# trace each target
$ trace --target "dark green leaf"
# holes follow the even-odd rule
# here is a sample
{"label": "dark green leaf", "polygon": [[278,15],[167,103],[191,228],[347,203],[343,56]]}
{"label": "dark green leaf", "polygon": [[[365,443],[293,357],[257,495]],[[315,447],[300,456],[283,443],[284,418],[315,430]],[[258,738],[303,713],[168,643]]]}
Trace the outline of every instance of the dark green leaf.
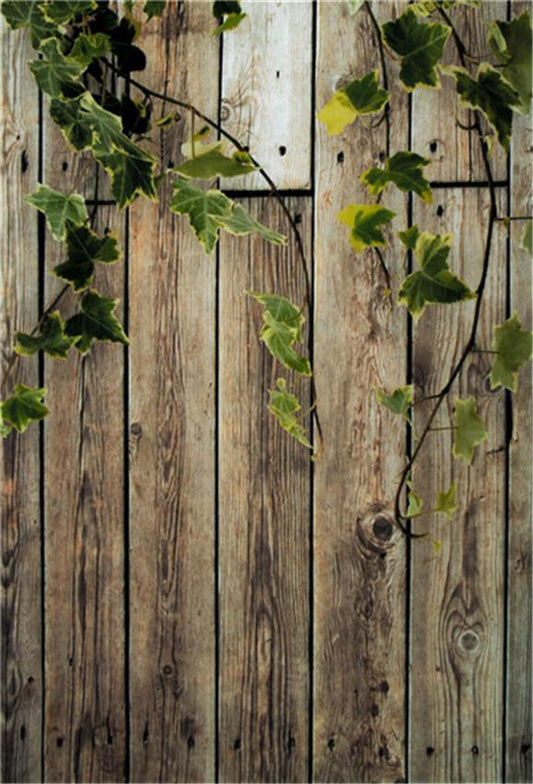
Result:
{"label": "dark green leaf", "polygon": [[373,70],[360,79],[356,79],[344,88],[337,90],[317,115],[318,119],[325,123],[329,135],[335,135],[341,132],[346,126],[354,121],[359,115],[367,115],[381,110],[389,100],[390,94],[379,85],[377,70]]}
{"label": "dark green leaf", "polygon": [[440,83],[436,67],[443,53],[444,47],[451,32],[451,28],[438,22],[426,23],[419,22],[415,13],[411,9],[407,9],[398,19],[384,24],[382,28],[385,43],[396,53],[402,57],[402,63],[400,73],[400,78],[407,89],[412,91],[416,86],[439,87]]}
{"label": "dark green leaf", "polygon": [[526,115],[530,112],[532,91],[532,32],[530,15],[527,11],[509,22],[501,21],[494,21],[489,24],[489,43],[499,64],[503,66],[501,73],[519,95],[522,104],[515,109]]}
{"label": "dark green leaf", "polygon": [[53,0],[50,2],[41,2],[40,7],[44,14],[45,18],[54,24],[64,24],[69,22],[77,16],[89,13],[89,12],[97,8],[97,4],[95,0]]}
{"label": "dark green leaf", "polygon": [[40,6],[39,0],[3,0],[1,7],[1,11],[12,30],[29,26],[30,30],[30,39],[33,47],[38,49],[43,41],[49,38],[57,36],[62,31],[46,19]]}
{"label": "dark green leaf", "polygon": [[90,290],[81,298],[81,312],[73,316],[66,322],[65,329],[66,334],[74,339],[75,346],[82,353],[86,353],[94,340],[117,342],[125,344],[129,343],[120,322],[114,314],[118,301],[104,297],[94,290]]}
{"label": "dark green leaf", "polygon": [[17,344],[14,350],[19,354],[25,356],[30,356],[41,350],[53,357],[66,358],[69,350],[72,344],[72,340],[65,335],[63,322],[58,311],[45,317],[38,335],[32,335],[20,332],[16,333]]}
{"label": "dark green leaf", "polygon": [[517,389],[518,372],[532,357],[532,331],[521,329],[521,324],[516,313],[494,329],[494,335],[493,348],[497,353],[491,372],[491,385],[494,389],[500,385],[515,393]]}
{"label": "dark green leaf", "polygon": [[54,273],[59,277],[70,282],[76,292],[90,285],[94,274],[95,262],[112,263],[119,259],[119,253],[116,238],[110,235],[100,237],[90,229],[84,226],[77,227],[71,226],[67,230],[67,260],[54,268]]}
{"label": "dark green leaf", "polygon": [[434,235],[424,232],[419,234],[415,247],[415,257],[421,270],[412,273],[404,280],[398,295],[399,302],[405,304],[416,321],[422,314],[427,304],[432,303],[446,304],[471,299],[476,295],[467,287],[465,283],[450,272],[447,260],[451,246],[451,235]]}
{"label": "dark green leaf", "polygon": [[260,337],[274,357],[286,367],[308,376],[313,374],[308,360],[294,351],[293,344],[302,341],[302,334],[301,329],[305,320],[300,310],[284,297],[254,292],[247,292],[264,306],[263,317],[263,326]]}
{"label": "dark green leaf", "polygon": [[93,137],[93,133],[92,129],[88,127],[84,121],[84,117],[81,112],[79,99],[74,99],[52,98],[50,105],[50,113],[53,119],[61,128],[65,137],[74,148],[79,151],[89,148],[92,144]]}
{"label": "dark green leaf", "polygon": [[42,91],[54,97],[59,97],[62,93],[65,85],[77,80],[85,68],[78,62],[65,57],[61,50],[57,39],[53,38],[43,42],[41,48],[43,59],[29,61],[29,65],[39,87]]}
{"label": "dark green leaf", "polygon": [[350,204],[338,213],[337,219],[342,223],[350,228],[350,243],[355,252],[359,253],[368,247],[381,246],[385,245],[385,239],[380,226],[391,221],[395,213],[380,205],[362,205]]}
{"label": "dark green leaf", "polygon": [[413,389],[412,385],[397,387],[390,395],[383,390],[377,389],[376,393],[379,403],[395,414],[403,416],[409,423],[411,420],[410,409],[413,403]]}
{"label": "dark green leaf", "polygon": [[468,463],[472,462],[474,447],[481,443],[487,436],[487,432],[485,426],[481,417],[477,411],[476,401],[472,396],[464,400],[456,398],[454,402],[455,410],[455,437],[453,447],[453,453],[456,458],[462,457]]}
{"label": "dark green leaf", "polygon": [[410,250],[414,250],[416,246],[416,243],[420,234],[418,227],[415,225],[406,230],[398,232],[398,235],[403,244]]}
{"label": "dark green leaf", "polygon": [[145,4],[143,9],[149,20],[154,17],[162,15],[165,9],[166,5],[166,0],[146,0]]}
{"label": "dark green leaf", "polygon": [[237,13],[241,13],[241,8],[240,3],[235,0],[214,0],[212,11],[214,16],[218,18],[228,14]]}
{"label": "dark green leaf", "polygon": [[415,153],[406,151],[397,153],[386,160],[384,170],[373,167],[369,168],[361,175],[360,180],[366,184],[371,195],[379,195],[388,183],[392,182],[402,191],[407,192],[412,191],[428,203],[432,203],[432,194],[430,184],[423,176],[422,167],[428,165],[430,161]]}
{"label": "dark green leaf", "polygon": [[66,235],[67,221],[78,227],[88,219],[84,198],[79,194],[73,194],[67,195],[40,184],[38,188],[33,194],[25,197],[26,201],[43,213],[55,239],[62,242]]}
{"label": "dark green leaf", "polygon": [[278,420],[282,428],[299,441],[304,446],[311,449],[313,448],[307,437],[305,428],[297,418],[296,414],[302,409],[297,399],[294,395],[287,391],[285,379],[278,378],[276,382],[277,389],[269,390],[270,401],[268,405],[268,409]]}
{"label": "dark green leaf", "polygon": [[91,64],[93,60],[103,57],[110,51],[110,43],[108,38],[104,33],[88,34],[81,33],[77,38],[69,54],[68,59],[75,61],[85,68]]}
{"label": "dark green leaf", "polygon": [[3,421],[2,434],[6,435],[11,428],[15,428],[18,432],[24,432],[27,428],[31,421],[37,421],[42,419],[48,414],[48,410],[42,401],[47,392],[45,388],[36,388],[27,386],[24,384],[17,384],[14,391],[14,395],[1,403],[1,416]]}
{"label": "dark green leaf", "polygon": [[455,76],[457,84],[457,90],[463,102],[473,108],[478,108],[482,111],[490,125],[495,130],[499,142],[504,149],[508,148],[510,138],[512,130],[512,110],[521,106],[521,100],[519,95],[496,69],[484,62],[478,69],[476,80],[471,77],[465,69],[456,67],[446,69]]}
{"label": "dark green leaf", "polygon": [[119,151],[107,154],[100,154],[98,159],[111,176],[112,190],[119,208],[122,209],[133,201],[137,195],[142,195],[157,202],[157,194],[154,176],[155,161],[144,157],[140,158],[130,153]]}

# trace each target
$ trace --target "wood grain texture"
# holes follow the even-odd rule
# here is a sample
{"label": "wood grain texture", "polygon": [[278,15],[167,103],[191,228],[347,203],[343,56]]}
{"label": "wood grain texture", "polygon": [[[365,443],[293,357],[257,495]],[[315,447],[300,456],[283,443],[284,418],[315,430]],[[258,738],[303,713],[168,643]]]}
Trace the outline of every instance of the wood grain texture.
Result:
{"label": "wood grain texture", "polygon": [[[1,502],[1,606],[2,630],[1,665],[2,693],[1,780],[8,782],[37,782],[42,780],[41,759],[42,638],[41,631],[41,543],[39,488],[39,427],[34,424],[23,434],[12,433],[2,444],[0,466],[2,491]],[[2,157],[0,165],[1,239],[0,284],[1,295],[0,338],[3,379],[12,355],[16,330],[30,330],[38,319],[38,238],[36,213],[23,199],[36,188],[39,155],[38,94],[26,65],[32,51],[25,32],[9,30],[3,19],[0,26],[0,47],[2,67]],[[2,394],[2,400],[10,396],[17,381],[38,387],[38,359],[19,359]]]}
{"label": "wood grain texture", "polygon": [[[506,780],[510,782],[530,782],[532,778],[532,734],[531,697],[532,577],[531,567],[532,539],[531,477],[533,461],[532,439],[533,433],[532,410],[532,386],[531,365],[520,373],[517,393],[512,396],[512,433],[509,449],[509,532],[508,555],[508,632],[507,677]],[[512,215],[533,215],[533,203],[531,183],[533,174],[532,150],[533,140],[531,113],[528,117],[515,117],[511,154],[511,189],[510,210]],[[511,311],[517,311],[524,328],[532,329],[531,267],[531,257],[519,244],[525,224],[520,221],[511,223]],[[531,8],[531,2],[512,3],[513,16]]]}
{"label": "wood grain texture", "polygon": [[[131,773],[133,781],[214,781],[215,693],[215,582],[214,573],[215,473],[214,427],[215,409],[215,259],[205,254],[185,218],[169,212],[170,188],[168,183],[161,189],[159,205],[139,201],[131,210],[130,281],[130,332],[132,341],[130,372],[131,548],[130,563],[131,585]],[[204,112],[217,117],[218,40],[208,35],[213,23],[209,3],[181,2],[168,5],[161,24],[149,26],[142,40],[151,67],[143,75],[143,82],[202,106]],[[170,131],[152,134],[164,162],[178,159],[180,145],[191,132],[188,115]],[[156,112],[167,113],[170,107],[158,104]]]}
{"label": "wood grain texture", "polygon": [[[405,541],[392,522],[391,510],[397,474],[402,466],[405,434],[403,424],[377,405],[373,387],[390,389],[406,382],[406,318],[404,309],[392,304],[404,255],[387,229],[394,250],[384,250],[394,287],[393,298],[385,296],[386,281],[377,259],[369,251],[357,257],[349,245],[346,229],[335,219],[339,210],[350,203],[365,203],[371,199],[355,178],[367,167],[381,163],[389,153],[385,123],[372,133],[366,125],[354,123],[337,137],[327,138],[322,124],[318,124],[316,156],[316,185],[315,368],[318,393],[318,408],[324,432],[324,451],[315,465],[314,704],[314,781],[398,781],[405,777],[404,732],[405,662]],[[374,29],[365,9],[350,18],[347,3],[319,3],[318,38],[317,107],[322,107],[335,90],[374,67],[379,60]],[[406,149],[408,117],[406,93],[394,89],[391,112],[394,125],[393,148]],[[388,188],[382,202],[397,212],[394,230],[406,227],[406,199]],[[373,3],[373,9],[381,22],[398,9],[389,3]]]}
{"label": "wood grain texture", "polygon": [[[220,597],[220,737],[219,752],[220,780],[226,782],[283,782],[308,781],[309,621],[309,562],[310,518],[309,511],[310,452],[287,435],[266,409],[269,389],[275,388],[276,378],[283,377],[306,411],[310,394],[309,382],[277,365],[258,338],[262,321],[262,307],[244,292],[255,291],[280,294],[301,305],[305,298],[305,284],[293,237],[289,236],[288,248],[270,246],[256,238],[223,238],[220,255],[219,505]],[[258,219],[279,232],[288,234],[288,224],[274,200],[245,200],[244,205]],[[293,216],[300,215],[300,229],[309,253],[312,215],[310,199],[291,199],[286,202]]]}
{"label": "wood grain texture", "polygon": [[[272,2],[245,0],[241,6],[248,16],[236,30],[224,36],[223,56],[221,119],[225,128],[250,149],[253,154],[274,180],[278,189],[303,189],[311,187],[311,148],[312,44],[313,14],[312,3],[308,1],[276,0]],[[242,190],[266,190],[268,186],[259,174],[250,175],[225,181],[225,187]]]}
{"label": "wood grain texture", "polygon": [[[416,519],[413,529],[430,532],[428,538],[412,542],[410,747],[411,777],[414,782],[499,782],[502,774],[503,689],[502,683],[504,616],[505,468],[505,392],[490,389],[490,354],[472,354],[447,400],[441,407],[434,426],[453,426],[453,398],[474,396],[488,431],[488,439],[477,449],[471,466],[452,458],[452,431],[431,433],[413,469],[413,485],[428,509],[433,507],[439,491],[447,489],[452,481],[457,481],[458,510],[452,522],[438,514]],[[453,232],[454,242],[449,260],[451,268],[475,290],[481,273],[489,211],[489,197],[485,190],[436,190],[434,205],[415,204],[414,223],[433,233]],[[474,303],[430,307],[414,330],[413,377],[419,399],[438,391],[446,381],[469,336]],[[491,348],[493,324],[501,323],[505,309],[506,271],[505,260],[505,233],[500,225],[495,231],[491,264],[476,345]],[[427,402],[415,407],[414,428],[419,432],[433,403]],[[443,544],[436,554],[430,544],[434,538]],[[505,203],[505,193],[500,193],[499,210]]]}
{"label": "wood grain texture", "polygon": [[[457,121],[468,127],[472,120],[472,112],[465,107],[457,96],[455,79],[441,74],[442,89],[438,90],[417,88],[413,93],[412,149],[432,162],[427,169],[427,176],[433,181],[450,183],[458,181],[484,181],[486,177],[480,152],[477,134],[460,128]],[[507,19],[507,5],[503,0],[489,0],[481,3],[478,8],[458,7],[449,11],[449,16],[468,52],[483,57],[489,51],[485,26],[490,19]],[[492,154],[493,173],[496,179],[504,179],[506,175],[506,155],[495,142]],[[449,37],[442,60],[444,64],[461,65],[452,35]],[[474,66],[471,73],[475,76],[477,70]],[[483,120],[484,128],[489,128]],[[435,18],[440,22],[444,20]]]}

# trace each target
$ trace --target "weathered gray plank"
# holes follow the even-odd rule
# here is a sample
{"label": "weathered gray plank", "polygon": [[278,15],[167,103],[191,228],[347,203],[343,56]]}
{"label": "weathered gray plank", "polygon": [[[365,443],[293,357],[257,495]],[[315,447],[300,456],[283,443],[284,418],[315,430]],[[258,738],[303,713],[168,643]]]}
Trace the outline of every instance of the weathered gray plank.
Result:
{"label": "weathered gray plank", "polygon": [[[215,259],[205,255],[186,219],[169,213],[170,185],[161,188],[160,204],[136,203],[131,211],[130,283],[130,332],[132,341],[130,373],[131,545],[130,567],[131,581],[131,773],[133,781],[212,781],[214,776],[215,694],[214,469],[215,353]],[[142,38],[150,66],[141,79],[156,89],[195,102],[215,118],[217,113],[218,41],[209,35],[213,22],[209,3],[170,3],[161,22],[150,24]],[[165,164],[178,160],[180,145],[191,131],[189,115],[173,129],[152,135]],[[157,113],[165,114],[171,107],[157,104]]]}
{"label": "weathered gray plank", "polygon": [[[455,79],[441,74],[442,88],[438,90],[419,88],[413,92],[412,149],[432,161],[426,172],[431,180],[442,182],[469,181],[484,181],[486,177],[479,149],[477,134],[459,127],[457,120],[467,127],[472,121],[471,112],[457,99]],[[489,19],[506,19],[507,8],[504,0],[490,0],[482,2],[478,8],[458,7],[447,12],[468,52],[483,58],[489,50],[487,42],[486,25]],[[492,152],[492,164],[495,179],[506,178],[506,156],[496,142]],[[461,65],[452,35],[447,43],[442,63]],[[443,22],[440,18],[436,17],[436,21]],[[475,66],[472,72],[476,73]]]}
{"label": "weathered gray plank", "polygon": [[[276,2],[244,2],[242,8],[249,15],[236,30],[224,36],[221,117],[224,127],[242,143],[248,145],[252,153],[275,181],[278,189],[304,189],[310,187],[311,173],[311,94],[313,5],[308,1],[277,0]],[[265,190],[265,181],[258,173],[224,182],[226,187],[242,190]]]}
{"label": "weathered gray plank", "polygon": [[[369,252],[357,257],[348,243],[347,230],[336,221],[337,212],[350,203],[369,203],[373,201],[356,179],[357,175],[399,149],[407,149],[407,96],[395,88],[392,103],[393,128],[392,150],[387,149],[385,122],[372,133],[366,124],[353,124],[336,138],[329,138],[319,123],[316,154],[316,198],[315,365],[318,394],[318,409],[324,432],[324,450],[315,467],[314,781],[395,781],[405,776],[404,725],[405,541],[391,521],[396,478],[403,462],[404,426],[376,404],[373,386],[392,388],[405,382],[406,315],[404,309],[393,305],[404,255],[395,243],[394,251],[384,250],[394,287],[392,298],[386,296],[387,283],[376,258]],[[375,67],[379,60],[374,29],[365,8],[350,18],[347,3],[319,3],[318,37],[317,109],[324,105],[336,89]],[[398,212],[394,229],[406,227],[405,199],[390,189],[382,201]],[[371,4],[381,22],[397,11],[396,3]]]}
{"label": "weathered gray plank", "polygon": [[[41,659],[42,645],[41,622],[41,581],[39,479],[39,427],[33,424],[24,435],[13,433],[3,442],[0,473],[2,486],[1,513],[2,543],[1,596],[2,637],[1,659],[2,697],[2,754],[1,779],[7,782],[36,782],[42,780],[41,761],[41,702],[42,694]],[[2,19],[0,31],[0,46],[2,66],[2,157],[0,165],[1,239],[2,247],[0,267],[1,297],[0,337],[2,352],[2,380],[10,363],[16,330],[31,330],[38,319],[38,255],[37,216],[33,209],[24,203],[24,196],[35,190],[38,173],[38,95],[27,65],[32,50],[26,32],[10,30]],[[38,364],[36,359],[19,359],[6,383],[2,382],[1,400],[9,397],[16,382],[38,386]]]}
{"label": "weathered gray plank", "polygon": [[[530,782],[532,777],[531,678],[532,595],[531,553],[532,549],[531,468],[533,461],[532,440],[533,430],[531,404],[532,389],[531,366],[520,374],[518,392],[512,397],[513,413],[513,429],[509,450],[509,482],[508,610],[507,700],[506,755],[506,782]],[[531,116],[527,117],[515,116],[511,153],[511,214],[518,216],[533,214],[532,182],[533,166],[531,155],[533,136]],[[531,257],[520,245],[520,238],[525,224],[521,221],[511,223],[511,311],[516,310],[524,326],[532,329],[531,269]],[[532,9],[529,2],[514,3],[512,7],[513,15]]]}
{"label": "weathered gray plank", "polygon": [[[308,781],[309,723],[309,506],[310,452],[287,435],[266,409],[269,388],[273,388],[277,377],[284,377],[306,410],[309,398],[309,383],[277,365],[257,337],[261,327],[261,306],[244,293],[248,290],[280,294],[303,305],[305,288],[301,262],[291,235],[288,248],[273,247],[255,238],[223,238],[220,257],[219,494],[220,600],[220,732],[219,763],[222,782]],[[256,218],[286,235],[289,224],[274,200],[246,200],[245,205]],[[291,199],[286,202],[293,216],[300,215],[300,229],[309,254],[312,215],[310,199]]]}
{"label": "weathered gray plank", "polygon": [[[474,396],[489,433],[487,440],[477,449],[471,467],[452,457],[452,431],[431,433],[413,469],[413,485],[429,510],[435,504],[438,492],[457,480],[458,510],[452,522],[440,515],[422,516],[412,523],[415,530],[430,532],[430,537],[412,543],[410,753],[412,781],[426,782],[496,782],[501,780],[502,698],[504,583],[503,554],[505,535],[505,395],[501,389],[490,391],[490,354],[472,354],[434,423],[435,428],[453,425],[453,398]],[[485,189],[467,190],[436,190],[434,205],[415,203],[414,220],[420,228],[435,233],[452,232],[455,238],[449,264],[474,290],[478,285],[482,265],[490,201]],[[419,400],[438,391],[445,383],[470,334],[474,302],[448,306],[433,306],[424,314],[414,332],[413,377]],[[505,234],[499,227],[493,241],[492,259],[476,344],[481,348],[491,348],[493,324],[501,323],[505,307]],[[415,408],[414,425],[419,432],[434,402],[421,403]],[[431,544],[432,538],[442,542],[442,549],[434,554]],[[501,193],[500,208],[506,201]]]}

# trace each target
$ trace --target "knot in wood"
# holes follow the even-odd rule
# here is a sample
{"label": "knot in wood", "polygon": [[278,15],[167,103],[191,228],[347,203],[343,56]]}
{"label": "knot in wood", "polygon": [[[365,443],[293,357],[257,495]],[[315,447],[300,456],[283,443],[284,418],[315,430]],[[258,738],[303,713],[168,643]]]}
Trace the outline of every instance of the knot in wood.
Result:
{"label": "knot in wood", "polygon": [[366,514],[362,518],[358,518],[357,525],[358,537],[365,550],[369,551],[373,555],[377,556],[381,559],[385,559],[389,550],[393,548],[397,538],[397,534],[394,520],[392,515],[382,504],[376,503],[371,506]]}
{"label": "knot in wood", "polygon": [[466,630],[459,636],[458,640],[458,644],[461,649],[466,652],[471,652],[475,651],[478,647],[480,643],[480,639],[478,634],[472,630]]}

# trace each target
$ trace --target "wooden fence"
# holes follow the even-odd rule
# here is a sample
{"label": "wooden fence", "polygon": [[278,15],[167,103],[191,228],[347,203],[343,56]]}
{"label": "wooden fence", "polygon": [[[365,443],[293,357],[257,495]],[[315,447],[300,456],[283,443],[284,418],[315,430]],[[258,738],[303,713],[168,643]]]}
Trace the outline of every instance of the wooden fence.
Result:
{"label": "wooden fence", "polygon": [[[171,2],[163,19],[152,21],[143,37],[150,68],[138,77],[157,90],[187,98],[249,145],[283,192],[313,261],[314,315],[310,340],[324,440],[323,454],[316,462],[266,413],[267,392],[279,371],[257,338],[261,311],[244,290],[274,291],[302,302],[305,283],[286,219],[258,175],[226,184],[254,215],[290,237],[287,249],[267,246],[257,238],[224,238],[214,256],[205,256],[185,219],[169,214],[166,188],[158,205],[140,201],[119,215],[102,187],[99,228],[111,227],[120,235],[125,262],[99,272],[98,289],[122,296],[121,313],[132,341],[127,352],[101,343],[85,358],[20,361],[17,379],[49,388],[50,415],[43,426],[5,440],[3,455],[2,590],[3,779],[10,782],[297,782],[531,782],[531,378],[524,370],[516,396],[490,390],[488,355],[472,354],[455,388],[459,395],[477,394],[490,434],[468,470],[451,459],[449,433],[432,437],[415,471],[414,484],[427,500],[456,478],[460,508],[454,520],[420,518],[432,536],[409,543],[392,523],[392,498],[407,446],[404,426],[376,404],[373,389],[415,381],[422,396],[440,388],[465,341],[473,306],[430,309],[415,328],[384,293],[384,275],[371,255],[354,256],[335,214],[346,204],[367,198],[356,173],[407,146],[429,158],[436,199],[431,206],[391,192],[386,201],[398,212],[397,229],[418,221],[431,231],[454,231],[453,266],[475,288],[480,273],[489,199],[476,140],[458,126],[452,87],[408,93],[392,88],[393,135],[360,122],[333,139],[314,120],[315,111],[347,80],[378,66],[375,34],[365,9],[350,17],[346,2],[244,2],[249,18],[223,40],[208,34],[214,23],[209,2]],[[26,67],[32,51],[24,31],[9,31],[2,21],[3,123],[3,359],[8,359],[15,330],[31,328],[59,285],[47,272],[58,262],[58,249],[24,198],[39,182],[92,195],[94,183],[85,157],[70,153]],[[515,309],[531,323],[531,261],[517,243],[521,226],[498,224],[480,340],[489,346],[492,327]],[[518,118],[510,158],[494,151],[493,162],[502,214],[531,212],[531,118]],[[475,52],[487,50],[480,18],[502,18],[531,6],[525,2],[492,2],[454,12],[466,42]],[[165,164],[177,161],[192,120],[185,112],[173,130],[151,134]],[[396,294],[405,258],[393,236],[387,258]],[[404,3],[372,2],[380,21],[398,12]]]}

